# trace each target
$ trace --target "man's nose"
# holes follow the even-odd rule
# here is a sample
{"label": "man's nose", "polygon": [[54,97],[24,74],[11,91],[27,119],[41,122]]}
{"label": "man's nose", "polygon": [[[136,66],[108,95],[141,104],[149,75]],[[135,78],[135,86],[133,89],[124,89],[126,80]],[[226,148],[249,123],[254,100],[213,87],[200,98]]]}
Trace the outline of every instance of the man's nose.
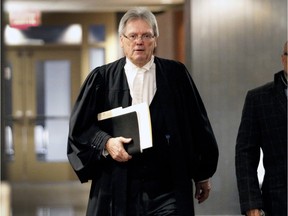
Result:
{"label": "man's nose", "polygon": [[144,41],[142,36],[138,36],[135,40],[137,44],[142,44]]}

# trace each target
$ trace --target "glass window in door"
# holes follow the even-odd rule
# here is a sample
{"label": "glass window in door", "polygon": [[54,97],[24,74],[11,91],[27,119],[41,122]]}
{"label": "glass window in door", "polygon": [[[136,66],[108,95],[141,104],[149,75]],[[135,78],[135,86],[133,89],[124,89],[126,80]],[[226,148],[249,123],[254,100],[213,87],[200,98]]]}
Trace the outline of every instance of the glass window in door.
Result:
{"label": "glass window in door", "polygon": [[38,161],[57,162],[67,161],[66,150],[66,145],[67,139],[70,108],[71,103],[70,98],[71,87],[70,80],[70,62],[67,60],[46,60],[36,62],[36,95],[37,99],[36,110],[36,119],[34,131],[35,149]]}

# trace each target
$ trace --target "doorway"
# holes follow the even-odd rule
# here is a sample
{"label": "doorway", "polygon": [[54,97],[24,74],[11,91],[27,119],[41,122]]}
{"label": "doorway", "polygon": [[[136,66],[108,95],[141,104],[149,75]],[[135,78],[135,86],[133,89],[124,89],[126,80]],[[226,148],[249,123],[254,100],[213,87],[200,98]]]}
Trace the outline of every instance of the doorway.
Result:
{"label": "doorway", "polygon": [[8,47],[5,51],[6,60],[4,71],[4,89],[5,93],[4,104],[5,149],[4,151],[7,175],[7,179],[12,182],[43,182],[66,181],[78,179],[70,166],[66,155],[68,128],[70,112],[80,85],[80,48],[76,46],[66,47],[53,46],[49,47],[32,47]]}

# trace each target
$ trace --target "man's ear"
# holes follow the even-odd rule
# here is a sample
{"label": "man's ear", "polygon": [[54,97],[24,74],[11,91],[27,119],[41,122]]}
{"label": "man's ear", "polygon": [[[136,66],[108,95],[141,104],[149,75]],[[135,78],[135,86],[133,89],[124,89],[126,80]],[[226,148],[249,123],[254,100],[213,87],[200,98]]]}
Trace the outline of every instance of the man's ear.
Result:
{"label": "man's ear", "polygon": [[121,48],[123,48],[123,36],[119,36],[121,37],[119,39]]}

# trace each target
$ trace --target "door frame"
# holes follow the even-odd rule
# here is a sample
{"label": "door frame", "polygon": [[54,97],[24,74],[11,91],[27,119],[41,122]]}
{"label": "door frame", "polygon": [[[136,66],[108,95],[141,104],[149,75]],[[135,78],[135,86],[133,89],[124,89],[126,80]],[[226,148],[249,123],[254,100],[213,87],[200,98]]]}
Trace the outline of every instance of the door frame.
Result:
{"label": "door frame", "polygon": [[[20,46],[6,47],[5,53],[6,59],[11,61],[13,69],[12,90],[12,116],[9,116],[13,122],[13,136],[15,155],[15,160],[11,162],[6,162],[6,167],[7,179],[10,181],[31,181],[44,182],[73,180],[77,179],[75,174],[68,162],[46,162],[38,161],[35,153],[34,134],[34,130],[36,114],[36,100],[35,93],[36,89],[35,78],[35,68],[34,63],[39,60],[52,60],[69,59],[71,63],[71,107],[72,107],[80,88],[81,82],[80,84],[81,57],[80,46],[56,46]],[[21,154],[17,154],[17,152],[21,152]]]}

